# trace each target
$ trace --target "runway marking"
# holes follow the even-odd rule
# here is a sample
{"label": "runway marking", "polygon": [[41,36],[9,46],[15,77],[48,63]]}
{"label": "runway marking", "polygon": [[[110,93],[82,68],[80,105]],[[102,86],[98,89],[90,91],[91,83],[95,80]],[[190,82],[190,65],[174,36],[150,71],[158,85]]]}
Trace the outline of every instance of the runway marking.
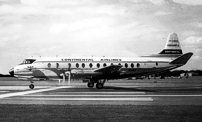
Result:
{"label": "runway marking", "polygon": [[16,90],[25,90],[30,89],[26,86],[0,86],[0,90],[13,90],[11,91]]}
{"label": "runway marking", "polygon": [[202,95],[135,95],[138,96],[145,96],[158,97],[202,97]]}
{"label": "runway marking", "polygon": [[[15,91],[18,90],[16,91],[23,90],[27,90],[31,89],[27,86],[0,86],[0,90],[9,90],[12,91],[10,90]],[[38,86],[35,88],[47,88],[51,86],[49,86]]]}
{"label": "runway marking", "polygon": [[8,91],[0,91],[1,93],[4,92],[10,92]]}
{"label": "runway marking", "polygon": [[56,96],[61,97],[69,97],[73,96],[77,97],[86,96],[107,96],[105,97],[109,96],[113,97],[111,96],[128,96],[126,97],[131,96],[137,96],[135,95],[23,95],[25,96],[29,96],[32,97],[30,96],[35,97],[43,97],[47,96],[52,97],[58,97]]}
{"label": "runway marking", "polygon": [[57,92],[60,93],[73,93],[86,94],[92,94],[90,93],[95,94],[103,94],[101,93],[106,94],[146,94],[146,92]]}
{"label": "runway marking", "polygon": [[24,98],[22,99],[37,100],[46,100],[61,101],[152,101],[154,100],[150,97],[145,97],[147,98]]}
{"label": "runway marking", "polygon": [[69,96],[69,97],[73,96],[77,97],[86,96],[90,96],[88,97],[93,96],[125,96],[129,97],[127,96],[136,97],[202,97],[202,95],[78,95],[74,94],[76,95],[22,95],[24,96],[28,96],[32,97],[30,96],[35,97],[46,97],[44,96],[53,97],[58,97],[56,96],[60,97],[64,97],[62,96],[67,97]]}
{"label": "runway marking", "polygon": [[0,95],[0,99],[3,98],[11,97],[16,96],[20,96],[28,94],[36,93],[48,91],[59,89],[64,88],[71,88],[71,86],[62,86],[60,87],[54,87],[47,89],[34,90],[28,91],[18,92],[12,93],[2,94]]}

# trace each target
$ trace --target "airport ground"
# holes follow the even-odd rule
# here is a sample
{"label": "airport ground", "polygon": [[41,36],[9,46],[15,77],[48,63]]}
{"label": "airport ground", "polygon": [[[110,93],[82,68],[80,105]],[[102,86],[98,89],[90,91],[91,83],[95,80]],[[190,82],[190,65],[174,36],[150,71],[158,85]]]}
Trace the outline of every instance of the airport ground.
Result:
{"label": "airport ground", "polygon": [[87,88],[86,84],[76,80],[71,82],[71,86],[67,86],[67,81],[63,86],[62,82],[59,86],[58,81],[35,81],[35,90],[30,90],[28,86],[30,83],[27,81],[17,80],[13,78],[0,78],[0,121],[48,121],[139,121],[160,121],[158,122],[167,121],[184,121],[188,122],[197,121],[202,121],[202,77],[189,77],[191,78],[173,79],[169,78],[164,80],[160,79],[128,80],[112,80],[106,83],[104,89]]}

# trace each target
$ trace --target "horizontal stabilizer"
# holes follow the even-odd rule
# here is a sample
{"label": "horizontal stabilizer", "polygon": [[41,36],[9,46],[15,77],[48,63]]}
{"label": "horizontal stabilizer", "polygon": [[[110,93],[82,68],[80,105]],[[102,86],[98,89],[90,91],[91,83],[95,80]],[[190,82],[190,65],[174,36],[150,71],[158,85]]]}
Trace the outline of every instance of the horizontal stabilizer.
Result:
{"label": "horizontal stabilizer", "polygon": [[190,59],[193,54],[194,53],[188,52],[190,53],[187,53],[174,60],[171,62],[169,63],[172,64],[177,64],[182,65],[186,64],[189,59]]}
{"label": "horizontal stabilizer", "polygon": [[98,69],[93,72],[104,72],[102,73],[106,72],[110,72],[119,71],[122,66],[120,65],[110,65],[112,66],[108,66],[100,69]]}

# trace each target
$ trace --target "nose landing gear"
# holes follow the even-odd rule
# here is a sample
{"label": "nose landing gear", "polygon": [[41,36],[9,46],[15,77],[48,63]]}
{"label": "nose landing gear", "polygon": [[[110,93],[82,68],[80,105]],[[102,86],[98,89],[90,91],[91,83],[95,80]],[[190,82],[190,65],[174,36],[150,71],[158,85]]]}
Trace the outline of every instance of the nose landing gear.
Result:
{"label": "nose landing gear", "polygon": [[31,83],[29,86],[30,89],[34,89],[34,83],[33,85],[34,82],[32,80],[30,81]]}

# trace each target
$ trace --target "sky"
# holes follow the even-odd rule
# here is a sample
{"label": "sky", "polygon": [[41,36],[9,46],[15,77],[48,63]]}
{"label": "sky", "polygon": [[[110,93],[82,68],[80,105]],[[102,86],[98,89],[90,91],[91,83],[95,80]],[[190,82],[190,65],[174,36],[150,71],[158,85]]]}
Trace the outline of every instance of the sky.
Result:
{"label": "sky", "polygon": [[193,52],[194,54],[188,63],[180,69],[191,70],[202,69],[202,13],[202,0],[0,0],[0,73],[7,74],[9,69],[22,62],[25,58],[33,56],[51,57],[91,56],[97,57],[101,56],[110,57],[133,57],[140,55],[154,54],[158,53],[164,48],[168,35],[173,32],[177,33],[184,53],[189,52]]}

